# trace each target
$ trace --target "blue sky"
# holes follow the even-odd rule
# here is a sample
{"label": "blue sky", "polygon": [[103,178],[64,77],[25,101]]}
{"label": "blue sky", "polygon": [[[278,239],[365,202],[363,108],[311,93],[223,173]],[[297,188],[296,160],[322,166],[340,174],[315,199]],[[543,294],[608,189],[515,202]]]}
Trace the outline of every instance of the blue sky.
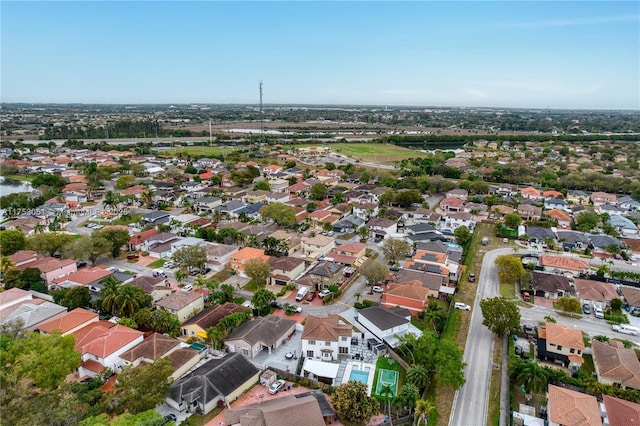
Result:
{"label": "blue sky", "polygon": [[412,105],[439,106],[485,106],[562,108],[640,109],[640,1],[484,2],[386,2],[344,1],[232,2],[126,2],[122,1],[18,2],[2,0],[1,5],[1,101],[6,102],[158,103],[258,103],[258,81],[264,80],[264,103]]}

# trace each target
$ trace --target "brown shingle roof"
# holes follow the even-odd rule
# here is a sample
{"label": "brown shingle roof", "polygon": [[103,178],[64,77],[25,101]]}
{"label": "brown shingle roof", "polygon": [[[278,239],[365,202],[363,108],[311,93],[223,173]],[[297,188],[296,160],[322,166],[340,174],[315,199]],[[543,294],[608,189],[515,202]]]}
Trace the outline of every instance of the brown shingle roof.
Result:
{"label": "brown shingle roof", "polygon": [[185,322],[183,326],[191,325],[194,324],[205,330],[218,324],[219,321],[226,316],[232,313],[245,311],[250,309],[246,307],[234,304],[229,302],[222,305],[218,305],[214,307],[207,308]]}
{"label": "brown shingle roof", "polygon": [[619,297],[614,286],[612,284],[596,281],[579,279],[575,279],[576,292],[582,300],[583,299],[608,302]]}
{"label": "brown shingle roof", "polygon": [[153,333],[153,334],[131,349],[120,355],[121,359],[131,362],[143,357],[153,361],[162,357],[168,352],[180,345],[179,341],[173,338],[157,333]]}
{"label": "brown shingle roof", "polygon": [[535,290],[541,290],[547,292],[556,292],[559,290],[566,292],[571,292],[571,287],[568,278],[562,275],[550,274],[548,273],[532,272],[532,285]]}
{"label": "brown shingle roof", "polygon": [[157,302],[156,306],[171,310],[178,311],[188,305],[194,302],[203,296],[198,293],[194,292],[190,292],[178,291]]}
{"label": "brown shingle roof", "polygon": [[624,286],[621,286],[621,290],[623,294],[624,297],[629,305],[634,306],[640,306],[640,289],[633,288]]}

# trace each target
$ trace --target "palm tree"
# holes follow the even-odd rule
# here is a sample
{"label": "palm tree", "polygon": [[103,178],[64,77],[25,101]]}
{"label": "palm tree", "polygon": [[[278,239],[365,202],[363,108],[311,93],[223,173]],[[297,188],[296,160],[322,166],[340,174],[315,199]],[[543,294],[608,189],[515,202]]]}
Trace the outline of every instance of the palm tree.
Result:
{"label": "palm tree", "polygon": [[360,242],[364,242],[369,238],[370,234],[370,229],[365,226],[360,226],[362,227],[358,228],[357,233],[360,238]]}
{"label": "palm tree", "polygon": [[523,386],[526,391],[526,393],[539,392],[546,387],[548,379],[548,371],[536,362],[526,362],[519,370],[516,376],[516,382]]}
{"label": "palm tree", "polygon": [[5,273],[15,267],[15,264],[6,256],[2,256],[0,259],[0,273],[4,278]]}
{"label": "palm tree", "polygon": [[393,396],[393,392],[390,384],[384,384],[381,389],[380,394],[380,395],[384,397],[388,413],[388,420],[390,425],[392,426],[391,411],[391,406],[389,403],[389,395]]}
{"label": "palm tree", "polygon": [[187,272],[181,269],[175,273],[175,277],[176,281],[181,284],[188,276]]}
{"label": "palm tree", "polygon": [[359,299],[361,298],[362,294],[358,292],[357,291],[354,295],[354,299],[355,298],[357,303],[359,303]]}
{"label": "palm tree", "polygon": [[212,213],[212,221],[214,225],[214,227],[217,227],[218,223],[221,221],[222,217],[222,213],[218,209],[214,209]]}
{"label": "palm tree", "polygon": [[100,305],[102,310],[114,315],[116,306],[116,297],[121,283],[113,275],[109,275],[101,280],[100,282],[104,288],[100,292]]}
{"label": "palm tree", "polygon": [[430,373],[428,369],[424,366],[419,364],[413,364],[407,372],[406,374],[408,382],[416,386],[420,389],[426,388],[430,381]]}
{"label": "palm tree", "polygon": [[428,424],[428,420],[429,414],[432,411],[436,408],[434,404],[431,401],[423,399],[421,399],[416,402],[415,412],[416,418],[415,426],[419,426],[423,424],[426,425]]}
{"label": "palm tree", "polygon": [[141,201],[144,205],[148,206],[152,204],[153,202],[153,193],[149,190],[148,190],[141,193]]}
{"label": "palm tree", "polygon": [[147,296],[141,288],[131,285],[124,285],[119,288],[115,300],[118,310],[118,315],[120,316],[131,317],[135,312],[144,307]]}

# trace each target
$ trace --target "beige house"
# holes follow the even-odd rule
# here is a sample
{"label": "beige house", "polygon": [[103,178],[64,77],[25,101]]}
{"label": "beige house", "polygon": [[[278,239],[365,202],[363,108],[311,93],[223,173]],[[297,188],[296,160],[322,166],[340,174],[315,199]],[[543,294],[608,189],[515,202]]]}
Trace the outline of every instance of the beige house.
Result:
{"label": "beige house", "polygon": [[178,317],[181,323],[183,323],[200,312],[204,309],[204,299],[201,293],[178,291],[157,302],[156,305],[157,308],[166,310]]}
{"label": "beige house", "polygon": [[243,198],[243,202],[244,201],[251,204],[258,203],[265,203],[267,196],[270,192],[263,190],[251,190],[253,191],[248,191]]}
{"label": "beige house", "polygon": [[160,300],[170,295],[172,291],[168,282],[164,279],[160,277],[138,276],[130,284],[140,288],[147,294],[149,294],[152,298],[152,303],[154,304]]}
{"label": "beige house", "polygon": [[335,247],[335,243],[334,238],[327,236],[317,235],[313,237],[302,237],[302,253],[306,256],[312,259],[316,259],[320,257],[325,256]]}
{"label": "beige house", "polygon": [[181,335],[185,338],[197,337],[203,339],[207,339],[207,334],[206,330],[217,325],[220,320],[226,316],[233,313],[251,310],[249,308],[231,303],[225,303],[225,304],[207,308],[191,318],[182,324]]}
{"label": "beige house", "polygon": [[231,332],[225,341],[225,344],[230,352],[240,353],[245,356],[252,358],[259,354],[263,349],[267,349],[270,354],[272,349],[277,349],[295,330],[296,320],[271,315],[266,317],[261,317],[255,318],[245,323]]}
{"label": "beige house", "polygon": [[288,250],[287,254],[290,256],[295,253],[300,252],[301,248],[301,242],[302,238],[296,235],[294,235],[284,230],[279,230],[269,235],[269,237],[284,241],[286,242]]}
{"label": "beige house", "polygon": [[271,285],[285,285],[299,277],[304,271],[306,265],[304,259],[303,259],[286,256],[284,257],[271,257],[269,263],[271,270],[269,281]]}
{"label": "beige house", "polygon": [[559,361],[567,367],[571,364],[578,367],[583,364],[584,360],[582,356],[585,346],[582,334],[580,330],[550,322],[546,322],[546,327],[538,329],[538,358],[544,360]]}
{"label": "beige house", "polygon": [[337,315],[330,315],[326,317],[307,316],[305,326],[302,335],[302,354],[308,359],[314,359],[324,361],[333,361],[339,359],[340,356],[345,357],[350,354],[350,350],[352,330],[352,326],[348,324],[342,323]]}

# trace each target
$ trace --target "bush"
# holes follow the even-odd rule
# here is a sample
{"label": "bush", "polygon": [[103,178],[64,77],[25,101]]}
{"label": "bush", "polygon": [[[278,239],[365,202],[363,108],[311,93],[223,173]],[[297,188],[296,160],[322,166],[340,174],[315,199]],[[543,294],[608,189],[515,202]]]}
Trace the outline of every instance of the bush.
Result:
{"label": "bush", "polygon": [[376,302],[369,300],[363,300],[360,304],[360,302],[355,303],[354,306],[357,309],[363,309],[367,308],[376,304]]}

